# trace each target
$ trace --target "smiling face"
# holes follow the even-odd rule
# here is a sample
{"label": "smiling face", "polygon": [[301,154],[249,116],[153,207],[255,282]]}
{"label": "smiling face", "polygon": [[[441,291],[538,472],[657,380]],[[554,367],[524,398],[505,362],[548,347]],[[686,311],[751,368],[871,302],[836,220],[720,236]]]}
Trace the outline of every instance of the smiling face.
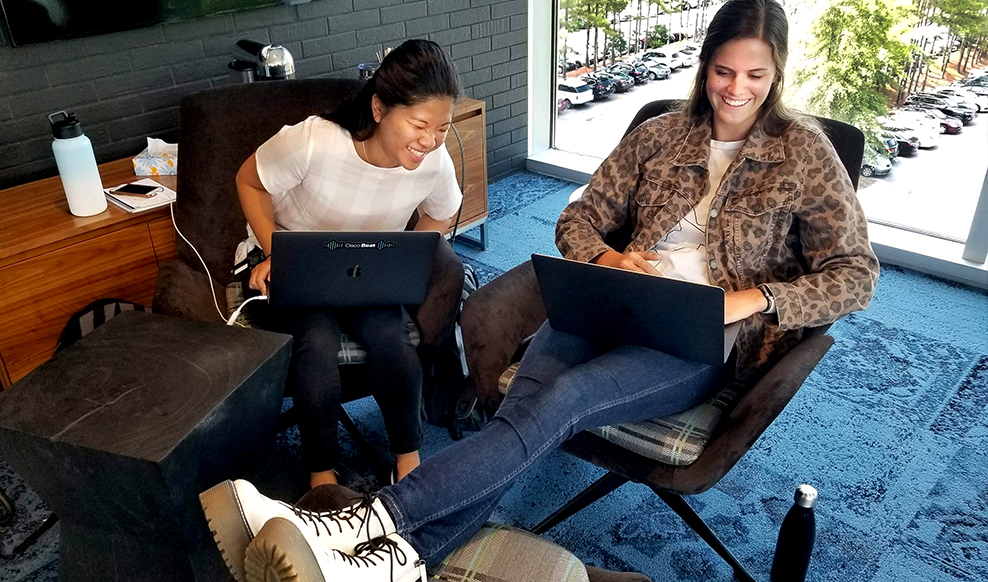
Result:
{"label": "smiling face", "polygon": [[768,95],[775,77],[775,65],[771,47],[760,39],[746,38],[732,40],[720,46],[711,58],[706,75],[706,94],[713,110],[713,138],[722,141],[736,141],[745,139],[758,118],[761,107]]}
{"label": "smiling face", "polygon": [[388,108],[375,95],[372,102],[373,114],[378,124],[374,134],[365,144],[369,163],[382,167],[403,167],[408,170],[413,170],[421,164],[427,154],[443,144],[450,126],[455,103],[451,98],[443,97],[430,98],[410,106],[396,106]]}

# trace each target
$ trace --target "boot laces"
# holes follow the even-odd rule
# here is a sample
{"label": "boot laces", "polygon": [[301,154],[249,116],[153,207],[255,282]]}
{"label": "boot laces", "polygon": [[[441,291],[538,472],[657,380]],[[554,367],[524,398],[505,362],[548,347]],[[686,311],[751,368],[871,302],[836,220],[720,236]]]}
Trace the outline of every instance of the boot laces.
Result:
{"label": "boot laces", "polygon": [[334,534],[331,524],[335,525],[336,533],[342,533],[344,529],[344,524],[352,530],[357,530],[357,535],[360,536],[360,529],[366,527],[367,537],[370,542],[370,514],[374,516],[383,530],[383,521],[373,506],[374,498],[368,494],[364,494],[363,498],[358,502],[344,508],[327,512],[315,512],[299,508],[287,503],[282,504],[288,508],[302,521],[310,523],[314,527],[317,536],[321,535],[320,524],[328,536]]}
{"label": "boot laces", "polygon": [[[355,546],[353,556],[337,551],[335,552],[350,564],[356,567],[372,567],[388,558],[390,562],[390,580],[394,581],[395,567],[403,567],[408,564],[409,558],[396,541],[384,536],[362,542]],[[424,570],[424,564],[421,560],[415,563],[420,571]]]}

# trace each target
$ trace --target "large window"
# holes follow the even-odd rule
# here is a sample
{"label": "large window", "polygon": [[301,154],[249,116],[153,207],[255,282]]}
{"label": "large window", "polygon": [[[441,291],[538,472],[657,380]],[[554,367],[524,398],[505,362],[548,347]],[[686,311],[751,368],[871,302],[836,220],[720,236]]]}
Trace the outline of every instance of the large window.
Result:
{"label": "large window", "polygon": [[[863,129],[869,137],[858,196],[875,230],[890,229],[961,245],[967,242],[988,170],[988,76],[980,77],[988,63],[988,41],[975,35],[988,21],[988,4],[975,14],[946,14],[935,9],[937,2],[918,2],[905,10],[900,3],[866,2],[862,0],[787,0],[784,4],[790,21],[790,49],[786,101],[799,109],[847,121]],[[547,48],[551,71],[541,71],[531,86],[552,86],[537,106],[546,112],[547,145],[560,154],[559,160],[575,159],[576,173],[587,176],[618,142],[638,110],[653,99],[686,98],[696,73],[696,59],[706,26],[722,3],[709,0],[651,3],[647,1],[558,0],[548,18],[554,22],[555,46]],[[538,34],[540,15],[533,11],[533,31]],[[977,3],[959,4],[957,10],[967,10]]]}

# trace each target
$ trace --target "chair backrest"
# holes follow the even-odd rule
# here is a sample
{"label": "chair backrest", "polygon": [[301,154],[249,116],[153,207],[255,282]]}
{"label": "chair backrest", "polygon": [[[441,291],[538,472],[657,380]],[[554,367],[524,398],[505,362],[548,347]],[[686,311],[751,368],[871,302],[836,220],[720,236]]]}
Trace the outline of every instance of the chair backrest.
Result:
{"label": "chair backrest", "polygon": [[[242,163],[265,141],[285,126],[297,123],[312,115],[332,110],[352,97],[363,85],[363,81],[330,79],[301,80],[262,82],[221,87],[189,95],[182,100],[180,112],[179,147],[178,202],[175,207],[176,221],[180,229],[202,255],[214,279],[226,285],[231,279],[230,271],[236,246],[246,237],[246,221],[241,210],[235,184],[235,177]],[[188,265],[198,270],[203,268],[192,251],[178,238],[178,254]]]}
{"label": "chair backrest", "polygon": [[[834,146],[856,190],[858,186],[859,174],[863,157],[864,143],[864,135],[858,128],[845,123],[824,117],[815,117],[822,127]],[[675,109],[683,105],[684,100],[657,100],[647,104],[640,109],[624,134],[626,136],[639,125],[647,120]]]}

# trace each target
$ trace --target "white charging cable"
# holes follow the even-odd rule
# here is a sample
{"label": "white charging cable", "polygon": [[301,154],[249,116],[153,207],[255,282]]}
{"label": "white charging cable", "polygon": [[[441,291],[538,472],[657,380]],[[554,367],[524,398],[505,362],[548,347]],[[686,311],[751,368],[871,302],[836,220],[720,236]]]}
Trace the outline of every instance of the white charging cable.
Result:
{"label": "white charging cable", "polygon": [[[175,230],[181,238],[194,252],[201,262],[205,270],[210,287],[214,305],[221,319],[226,322],[227,320],[219,307],[212,278],[204,260],[194,246],[183,234],[179,229],[176,222],[173,207],[175,202],[170,202],[169,206],[172,222]],[[233,318],[226,324],[230,325],[233,320],[239,315],[240,310],[238,309]]]}
{"label": "white charging cable", "polygon": [[257,295],[259,296],[254,296],[247,299],[237,308],[231,316],[226,322],[227,325],[233,325],[236,321],[245,306],[252,301],[257,300],[264,300],[268,299],[266,295]]}

